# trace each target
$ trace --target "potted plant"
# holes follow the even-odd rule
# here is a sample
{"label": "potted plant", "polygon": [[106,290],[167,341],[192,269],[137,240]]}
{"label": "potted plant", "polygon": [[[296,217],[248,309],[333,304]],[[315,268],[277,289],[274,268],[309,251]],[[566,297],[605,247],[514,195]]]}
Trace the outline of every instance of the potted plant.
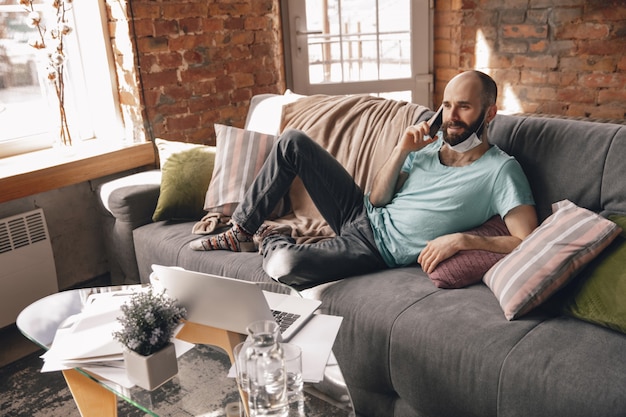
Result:
{"label": "potted plant", "polygon": [[127,374],[130,381],[147,390],[153,390],[175,376],[178,372],[175,349],[171,339],[181,319],[186,318],[186,310],[175,300],[162,293],[156,293],[150,289],[132,295],[129,301],[121,306],[122,316],[117,319],[122,325],[121,330],[114,332],[112,336],[124,346],[124,358]]}

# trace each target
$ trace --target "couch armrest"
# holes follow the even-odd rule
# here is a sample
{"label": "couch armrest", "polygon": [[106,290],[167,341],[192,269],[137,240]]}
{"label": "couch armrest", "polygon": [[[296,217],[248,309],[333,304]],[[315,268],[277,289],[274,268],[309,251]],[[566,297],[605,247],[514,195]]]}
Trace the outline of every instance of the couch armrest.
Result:
{"label": "couch armrest", "polygon": [[98,191],[102,205],[112,216],[119,220],[133,224],[134,228],[148,223],[152,221],[152,216],[156,207],[160,191],[161,174],[160,170],[151,170],[134,174],[113,180],[105,183],[100,186]]}
{"label": "couch armrest", "polygon": [[134,248],[133,229],[152,222],[152,216],[156,207],[160,191],[161,170],[152,170],[134,174],[116,179],[102,184],[98,188],[98,195],[103,211],[103,235],[108,257],[112,284],[134,284],[140,281]]}

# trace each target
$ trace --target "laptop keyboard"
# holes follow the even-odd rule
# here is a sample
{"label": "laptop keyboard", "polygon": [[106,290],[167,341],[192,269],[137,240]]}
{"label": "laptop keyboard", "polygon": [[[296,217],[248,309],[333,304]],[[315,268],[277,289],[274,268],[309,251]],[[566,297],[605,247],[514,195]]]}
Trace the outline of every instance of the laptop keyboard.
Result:
{"label": "laptop keyboard", "polygon": [[281,333],[284,333],[287,328],[297,320],[301,316],[298,314],[289,313],[284,311],[272,310],[272,313],[276,322],[279,325]]}

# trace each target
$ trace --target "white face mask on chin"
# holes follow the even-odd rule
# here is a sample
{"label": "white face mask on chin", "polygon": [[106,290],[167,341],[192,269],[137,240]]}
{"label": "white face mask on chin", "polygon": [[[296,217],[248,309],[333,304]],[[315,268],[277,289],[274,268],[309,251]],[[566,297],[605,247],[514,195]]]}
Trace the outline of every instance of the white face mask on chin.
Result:
{"label": "white face mask on chin", "polygon": [[[478,136],[477,132],[483,132],[484,118],[479,126],[468,138],[461,142],[455,145],[447,144],[452,150],[458,153],[463,153],[473,149],[482,144],[482,140]],[[443,137],[443,132],[441,132],[441,133]]]}
{"label": "white face mask on chin", "polygon": [[449,148],[458,153],[463,153],[468,151],[482,144],[482,141],[475,132],[474,132],[464,141],[452,146],[448,144]]}

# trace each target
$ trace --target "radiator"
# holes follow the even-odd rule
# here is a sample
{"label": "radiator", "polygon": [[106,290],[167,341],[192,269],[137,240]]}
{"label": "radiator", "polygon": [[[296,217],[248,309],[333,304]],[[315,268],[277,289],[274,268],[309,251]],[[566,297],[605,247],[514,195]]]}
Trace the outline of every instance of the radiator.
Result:
{"label": "radiator", "polygon": [[33,302],[47,295],[58,292],[58,287],[56,271],[52,248],[43,210],[39,209],[9,217],[0,220],[0,328],[14,323],[21,310]]}

